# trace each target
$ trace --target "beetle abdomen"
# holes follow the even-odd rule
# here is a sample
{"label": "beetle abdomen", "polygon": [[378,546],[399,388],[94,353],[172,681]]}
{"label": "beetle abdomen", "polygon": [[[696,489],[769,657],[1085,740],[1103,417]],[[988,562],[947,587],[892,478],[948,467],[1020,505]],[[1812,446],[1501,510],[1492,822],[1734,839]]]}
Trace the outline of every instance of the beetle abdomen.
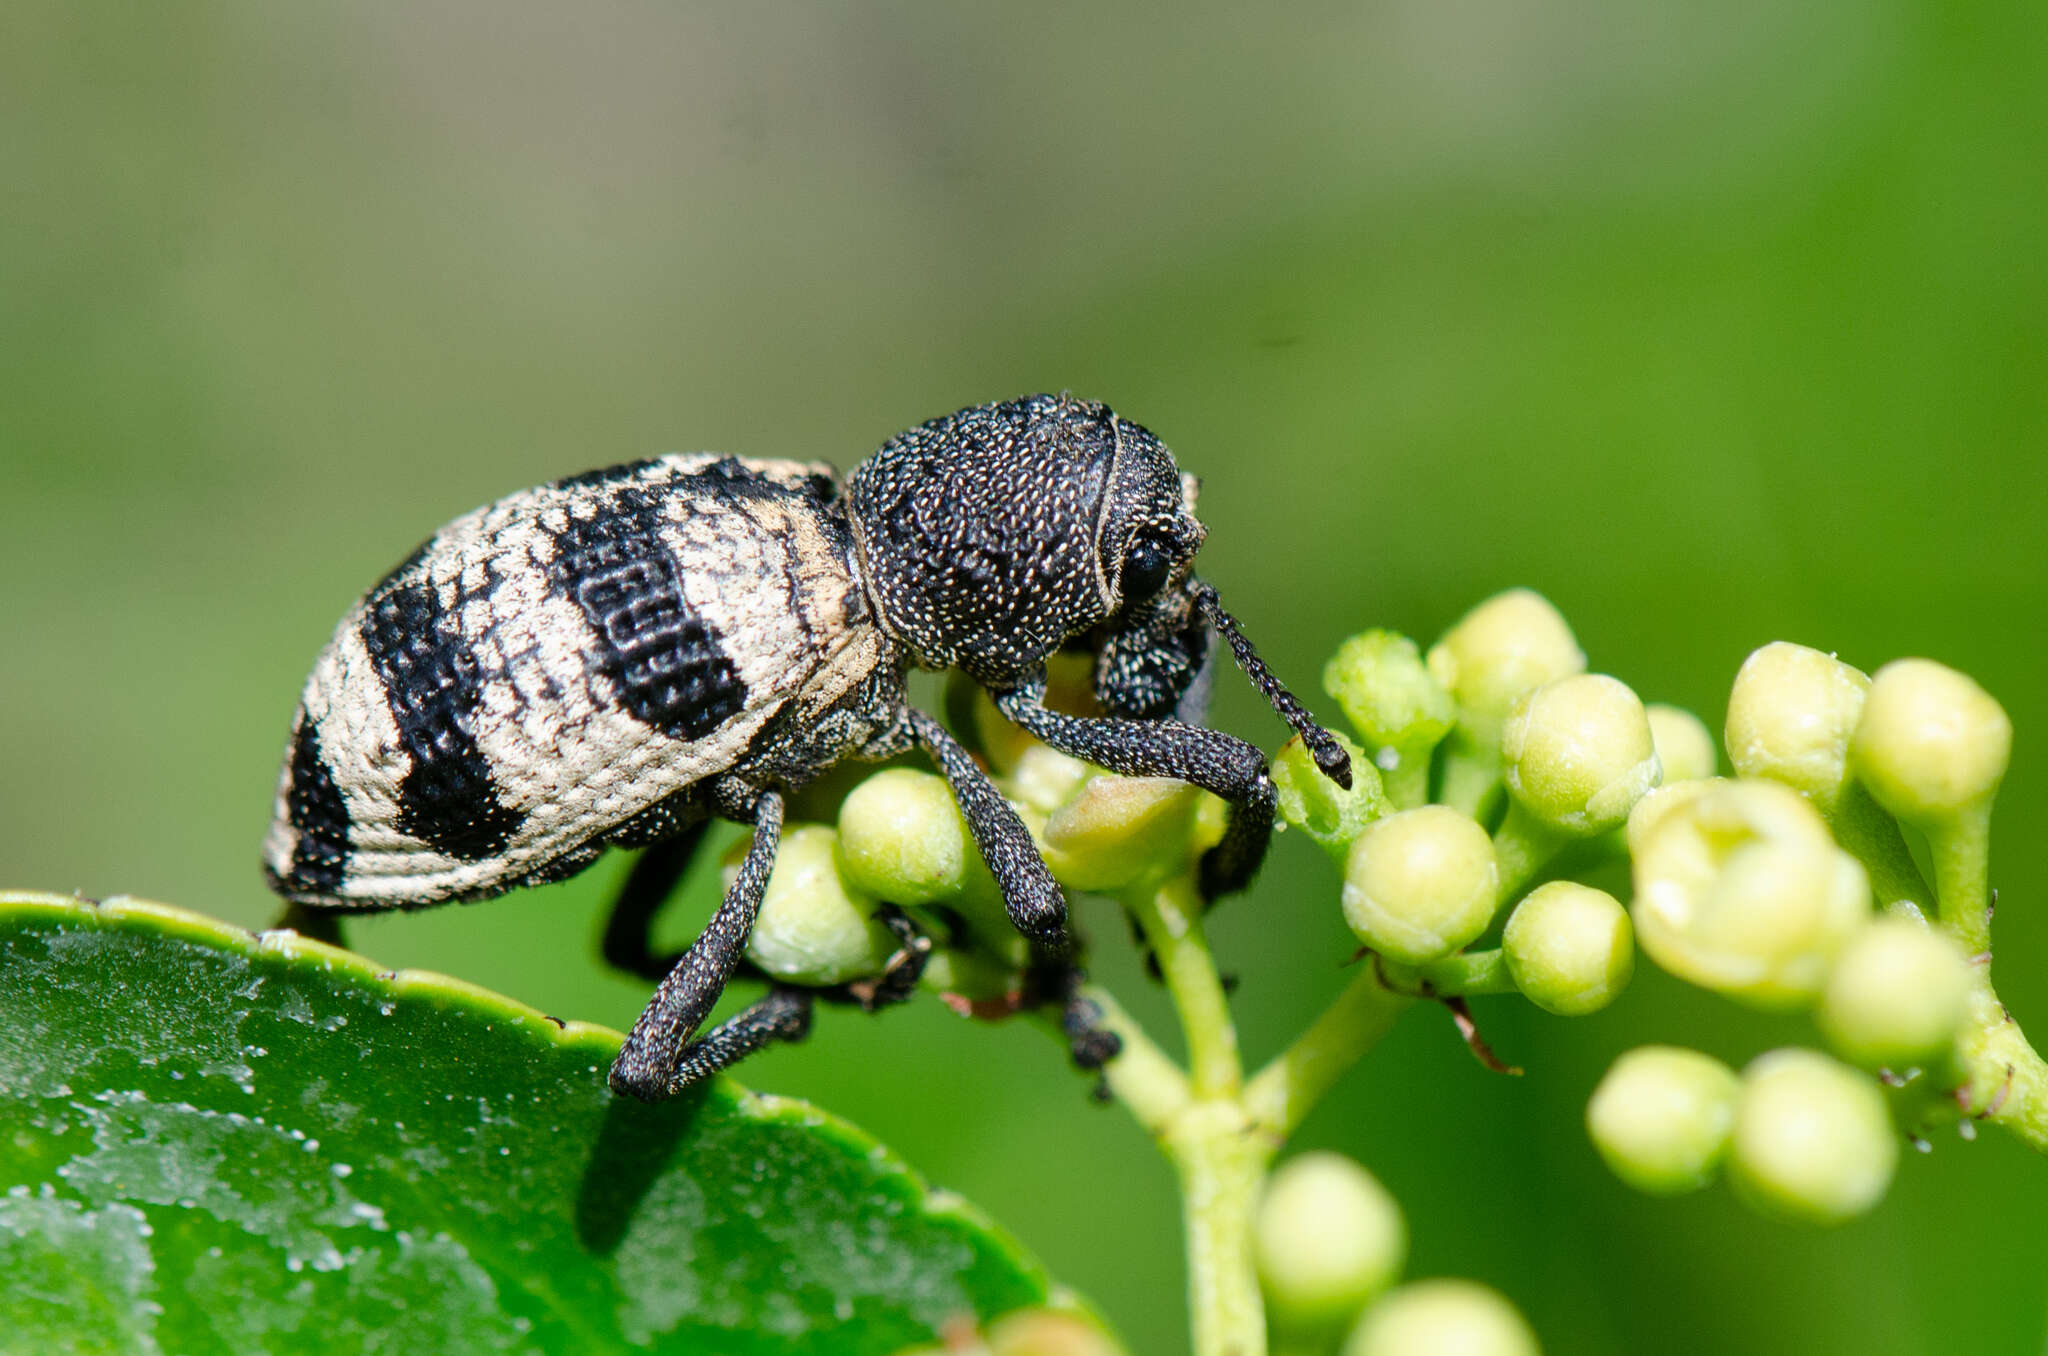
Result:
{"label": "beetle abdomen", "polygon": [[882,648],[862,614],[829,472],[819,466],[698,456],[661,457],[515,494],[449,524],[367,595],[343,621],[310,677],[295,725],[264,860],[276,889],[294,899],[364,907],[393,907],[488,895],[592,857],[607,830],[741,759],[758,730],[786,703],[829,704],[871,670]]}

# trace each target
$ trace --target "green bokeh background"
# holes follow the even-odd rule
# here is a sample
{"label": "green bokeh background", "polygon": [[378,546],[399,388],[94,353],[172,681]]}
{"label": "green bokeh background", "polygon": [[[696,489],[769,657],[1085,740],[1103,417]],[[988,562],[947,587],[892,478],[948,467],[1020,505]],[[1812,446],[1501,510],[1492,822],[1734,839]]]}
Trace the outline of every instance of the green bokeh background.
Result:
{"label": "green bokeh background", "polygon": [[[1340,637],[1372,623],[1429,637],[1485,592],[1527,582],[1566,610],[1596,666],[1717,722],[1741,656],[1776,637],[1832,648],[1859,666],[1926,653],[1973,672],[2013,712],[2020,734],[1999,817],[2000,987],[2018,1016],[2048,1034],[2048,855],[2030,829],[2048,811],[2044,433],[2048,433],[2048,10],[2032,5],[1428,1],[1222,9],[1061,6],[84,5],[14,0],[0,62],[0,878],[13,885],[149,894],[254,926],[270,911],[254,865],[284,732],[303,672],[352,598],[438,523],[504,491],[605,462],[679,448],[854,461],[894,430],[958,406],[1043,388],[1099,396],[1157,430],[1204,479],[1205,567],[1280,672],[1305,690]],[[1808,1030],[1740,1012],[1647,971],[1616,1010],[1574,1023],[1501,1001],[1482,1009],[1488,1037],[1530,1076],[1490,1077],[1420,1011],[1308,1123],[1301,1140],[1362,1157],[1405,1202],[1418,1274],[1472,1274],[1506,1290],[1559,1352],[2039,1352],[2048,1266],[2048,1164],[1997,1135],[1912,1156],[1877,1214],[1829,1234],[1760,1221],[1718,1191],[1673,1203],[1634,1197],[1600,1170],[1579,1127],[1584,1096],[1614,1053],[1646,1038],[1692,1043],[1734,1060]],[[963,1024],[927,1001],[875,1020],[828,1014],[809,1045],[756,1060],[747,1080],[842,1112],[1005,1221],[1150,1353],[1183,1343],[1176,1205],[1164,1164],[1120,1114],[1098,1108],[1037,1032]],[[616,861],[575,882],[483,905],[359,924],[352,941],[380,961],[448,970],[563,1015],[626,1025],[645,992],[598,969],[592,944]],[[1337,988],[1346,947],[1328,866],[1307,843],[1281,841],[1258,888],[1215,920],[1251,1054],[1269,1053]],[[1102,974],[1162,1023],[1111,917],[1092,907]],[[1233,682],[1217,720],[1270,742],[1278,729]]]}

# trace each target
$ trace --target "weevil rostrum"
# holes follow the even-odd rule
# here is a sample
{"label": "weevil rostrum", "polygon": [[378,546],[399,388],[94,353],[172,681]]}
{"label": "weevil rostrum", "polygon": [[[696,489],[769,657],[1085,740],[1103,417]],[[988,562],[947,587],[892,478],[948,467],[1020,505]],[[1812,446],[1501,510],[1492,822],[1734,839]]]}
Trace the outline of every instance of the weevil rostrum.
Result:
{"label": "weevil rostrum", "polygon": [[[671,1095],[768,1043],[807,1032],[812,991],[785,984],[700,1039],[692,1039],[741,962],[777,848],[785,795],[839,762],[923,749],[943,772],[1016,927],[1050,958],[1068,949],[1066,904],[1019,817],[952,733],[906,700],[906,670],[958,668],[986,689],[1005,716],[1052,747],[1124,775],[1173,777],[1215,792],[1231,806],[1224,837],[1199,864],[1210,897],[1240,888],[1260,864],[1271,833],[1276,795],[1257,747],[1200,725],[1216,639],[1226,640],[1245,675],[1305,741],[1326,776],[1349,786],[1348,757],[1263,665],[1212,588],[1190,572],[1205,530],[1195,516],[1195,485],[1154,435],[1097,403],[1043,394],[959,411],[892,438],[841,482],[828,465],[698,454],[664,456],[574,476],[500,499],[441,528],[345,615],[307,681],[289,740],[263,860],[271,887],[302,910],[387,910],[477,899],[579,873],[609,847],[646,847],[611,914],[606,957],[659,983],[609,1074],[613,1089],[648,1101]],[[698,940],[678,959],[651,954],[648,925],[713,816],[753,826],[741,870]],[[1058,713],[1044,705],[1046,659],[1076,645],[1094,653],[1098,718]],[[876,992],[906,995],[930,945],[895,914],[903,947]]]}

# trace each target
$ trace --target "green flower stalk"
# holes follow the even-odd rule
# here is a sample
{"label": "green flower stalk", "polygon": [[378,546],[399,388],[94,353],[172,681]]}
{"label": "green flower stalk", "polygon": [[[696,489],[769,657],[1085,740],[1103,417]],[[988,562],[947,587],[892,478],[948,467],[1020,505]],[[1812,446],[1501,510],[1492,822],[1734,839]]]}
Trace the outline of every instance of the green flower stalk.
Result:
{"label": "green flower stalk", "polygon": [[1869,1210],[1885,1193],[1897,1164],[1899,1138],[1875,1080],[1814,1051],[1794,1048],[1771,1051],[1753,1062],[1743,1076],[1729,1158],[1730,1174],[1739,1194],[1763,1212],[1793,1220],[1826,1225],[1842,1223]]}
{"label": "green flower stalk", "polygon": [[1602,1079],[1587,1106],[1587,1131],[1605,1163],[1616,1175],[1636,1189],[1655,1195],[1681,1194],[1703,1188],[1716,1177],[1731,1140],[1741,1083],[1732,1069],[1700,1052],[1667,1046],[1643,1046],[1622,1055]]}
{"label": "green flower stalk", "polygon": [[1884,666],[1874,682],[1851,748],[1856,773],[1873,797],[1897,818],[1924,831],[1932,849],[1942,923],[1966,950],[1973,955],[1988,949],[1988,867],[1990,808],[2009,761],[2012,733],[2010,721],[2000,705],[1967,676],[1928,660],[1906,659]]}
{"label": "green flower stalk", "polygon": [[1497,594],[1469,612],[1428,651],[1428,671],[1455,700],[1458,713],[1447,751],[1441,802],[1475,817],[1482,817],[1498,789],[1501,728],[1516,700],[1546,683],[1585,671],[1586,659],[1560,613],[1542,596],[1524,588]]}
{"label": "green flower stalk", "polygon": [[1312,1332],[1340,1327],[1397,1280],[1407,1257],[1407,1231],[1398,1204],[1382,1185],[1360,1165],[1339,1153],[1317,1152],[1291,1158],[1272,1174],[1260,1201],[1254,1225],[1254,1252],[1264,1293],[1271,1309],[1290,1327]]}
{"label": "green flower stalk", "polygon": [[1471,1281],[1439,1279],[1413,1282],[1393,1292],[1369,1310],[1342,1347],[1342,1356],[1538,1356],[1539,1346],[1523,1317],[1497,1292]]}
{"label": "green flower stalk", "polygon": [[[1324,670],[1323,684],[1372,751],[1371,761],[1381,774],[1388,797],[1397,809],[1413,809],[1428,801],[1431,754],[1453,727],[1458,705],[1425,664],[1416,643],[1394,632],[1374,630],[1346,639]],[[1354,757],[1354,771],[1362,761]]]}

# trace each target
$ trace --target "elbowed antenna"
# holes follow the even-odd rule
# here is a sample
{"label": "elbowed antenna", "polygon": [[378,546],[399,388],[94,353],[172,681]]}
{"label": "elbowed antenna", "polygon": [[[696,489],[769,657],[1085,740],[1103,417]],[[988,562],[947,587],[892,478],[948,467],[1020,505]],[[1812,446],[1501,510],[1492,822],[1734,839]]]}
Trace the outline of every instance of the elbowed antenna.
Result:
{"label": "elbowed antenna", "polygon": [[1194,581],[1192,598],[1203,619],[1226,639],[1241,670],[1282,719],[1300,735],[1322,773],[1347,791],[1353,785],[1349,755],[1297,700],[1263,662],[1236,622],[1223,606],[1214,587],[1204,582]]}

